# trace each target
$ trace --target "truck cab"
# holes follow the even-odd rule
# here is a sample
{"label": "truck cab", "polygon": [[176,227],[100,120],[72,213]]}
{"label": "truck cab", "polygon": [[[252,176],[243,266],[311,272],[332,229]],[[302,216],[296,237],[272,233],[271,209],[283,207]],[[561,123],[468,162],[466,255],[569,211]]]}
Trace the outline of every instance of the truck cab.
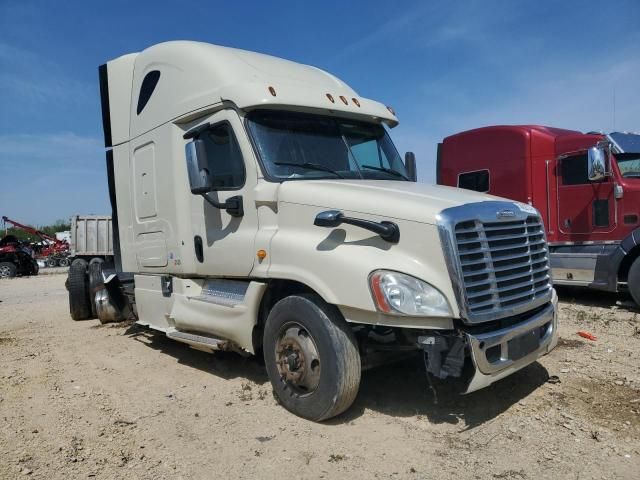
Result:
{"label": "truck cab", "polygon": [[438,150],[438,183],[499,195],[533,205],[542,213],[548,238],[553,276],[556,284],[584,286],[613,292],[628,290],[636,302],[640,304],[640,263],[636,263],[640,250],[639,208],[640,202],[640,135],[616,132],[609,134],[589,133],[532,125],[485,127],[455,134],[444,139]]}
{"label": "truck cab", "polygon": [[[528,365],[554,348],[557,340],[556,296],[549,278],[544,233],[539,213],[532,206],[468,191],[416,183],[413,155],[402,161],[388,133],[399,122],[391,108],[362,96],[336,77],[317,68],[251,52],[195,42],[168,42],[112,60],[99,68],[114,238],[115,272],[102,271],[102,281],[79,264],[70,269],[70,302],[93,302],[101,322],[131,317],[140,324],[204,351],[230,350],[242,355],[262,355],[277,398],[293,413],[319,422],[347,410],[357,394],[362,369],[386,360],[388,352],[424,354],[428,378],[461,378],[464,392],[475,391]],[[521,238],[537,243],[537,253],[521,247]],[[77,308],[75,318],[86,316]]]}

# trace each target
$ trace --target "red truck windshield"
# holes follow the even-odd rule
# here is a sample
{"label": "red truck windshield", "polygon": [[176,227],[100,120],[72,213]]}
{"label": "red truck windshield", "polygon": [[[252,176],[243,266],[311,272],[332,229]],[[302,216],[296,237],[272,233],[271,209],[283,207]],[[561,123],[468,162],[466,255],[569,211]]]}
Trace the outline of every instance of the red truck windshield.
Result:
{"label": "red truck windshield", "polygon": [[616,154],[615,157],[620,171],[623,177],[628,178],[640,178],[640,153],[623,153],[619,154]]}

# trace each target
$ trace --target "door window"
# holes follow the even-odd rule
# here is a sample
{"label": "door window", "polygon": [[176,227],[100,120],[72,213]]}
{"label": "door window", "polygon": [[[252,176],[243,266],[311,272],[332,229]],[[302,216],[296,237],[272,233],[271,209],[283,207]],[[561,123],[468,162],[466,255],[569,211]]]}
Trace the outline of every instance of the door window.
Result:
{"label": "door window", "polygon": [[[599,183],[590,181],[588,177],[588,158],[586,154],[572,156],[561,159],[561,169],[562,185],[579,185],[593,183]],[[605,181],[603,179],[599,181]]]}
{"label": "door window", "polygon": [[225,122],[211,127],[200,135],[200,139],[205,142],[208,166],[213,186],[215,190],[232,190],[241,188],[244,184],[245,180],[245,169],[242,155],[237,141],[232,129],[231,125]]}

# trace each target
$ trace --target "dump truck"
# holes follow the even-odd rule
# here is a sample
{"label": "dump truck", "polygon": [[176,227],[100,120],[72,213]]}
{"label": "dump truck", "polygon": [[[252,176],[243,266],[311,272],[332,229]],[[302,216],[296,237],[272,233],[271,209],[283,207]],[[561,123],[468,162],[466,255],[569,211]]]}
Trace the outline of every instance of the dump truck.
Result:
{"label": "dump truck", "polygon": [[[392,108],[363,97],[338,78],[318,68],[252,52],[197,42],[173,41],[111,60],[99,68],[109,190],[112,206],[115,270],[72,266],[69,273],[69,299],[73,319],[89,318],[92,304],[100,321],[127,319],[208,353],[223,350],[262,357],[276,396],[285,408],[302,417],[319,422],[344,412],[356,398],[363,369],[377,363],[389,352],[424,355],[427,377],[436,385],[452,378],[466,392],[476,391],[522,368],[553,349],[557,341],[557,300],[548,271],[546,243],[540,213],[529,205],[458,189],[416,183],[415,157],[409,152],[402,161],[388,132],[399,123]],[[536,248],[523,247],[523,237]]]}
{"label": "dump truck", "polygon": [[629,292],[636,303],[640,305],[640,165],[640,135],[627,132],[589,133],[537,125],[498,125],[464,131],[445,138],[438,148],[437,173],[438,183],[492,194],[530,204],[539,210],[545,223],[554,283],[612,292]]}
{"label": "dump truck", "polygon": [[93,262],[106,262],[111,266],[113,263],[113,243],[112,220],[110,215],[74,215],[71,219],[70,242],[70,261],[79,260],[83,260],[88,263]]}

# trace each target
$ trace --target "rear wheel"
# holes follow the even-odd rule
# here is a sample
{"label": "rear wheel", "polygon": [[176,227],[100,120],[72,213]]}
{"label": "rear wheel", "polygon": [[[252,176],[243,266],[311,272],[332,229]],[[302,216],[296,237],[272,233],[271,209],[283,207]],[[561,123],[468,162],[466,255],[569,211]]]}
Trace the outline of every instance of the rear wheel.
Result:
{"label": "rear wheel", "polygon": [[629,291],[632,297],[636,304],[640,306],[640,256],[634,260],[629,271],[628,278],[628,285]]}
{"label": "rear wheel", "polygon": [[89,286],[89,294],[92,317],[96,319],[97,315],[95,297],[97,290],[103,287],[104,283],[102,272],[102,266],[104,262],[101,258],[92,258],[88,266]]}
{"label": "rear wheel", "polygon": [[67,285],[69,293],[69,297],[70,313],[73,320],[83,320],[91,317],[91,307],[89,295],[89,278],[87,274],[87,262],[80,259],[75,259],[69,269]]}
{"label": "rear wheel", "polygon": [[285,298],[276,303],[269,315],[265,326],[263,344],[265,363],[269,377],[277,397],[285,408],[299,416],[316,421],[325,420],[341,413],[351,406],[358,392],[361,373],[361,365],[357,343],[352,331],[335,306],[329,305],[316,295],[298,295]]}
{"label": "rear wheel", "polygon": [[10,262],[0,262],[0,278],[11,278],[16,276],[17,274],[17,269],[16,265]]}
{"label": "rear wheel", "polygon": [[48,258],[45,260],[45,264],[46,266],[51,268],[56,267],[58,262],[57,261],[55,258]]}
{"label": "rear wheel", "polygon": [[68,257],[63,257],[58,260],[58,265],[62,267],[66,267],[69,265],[69,261]]}

